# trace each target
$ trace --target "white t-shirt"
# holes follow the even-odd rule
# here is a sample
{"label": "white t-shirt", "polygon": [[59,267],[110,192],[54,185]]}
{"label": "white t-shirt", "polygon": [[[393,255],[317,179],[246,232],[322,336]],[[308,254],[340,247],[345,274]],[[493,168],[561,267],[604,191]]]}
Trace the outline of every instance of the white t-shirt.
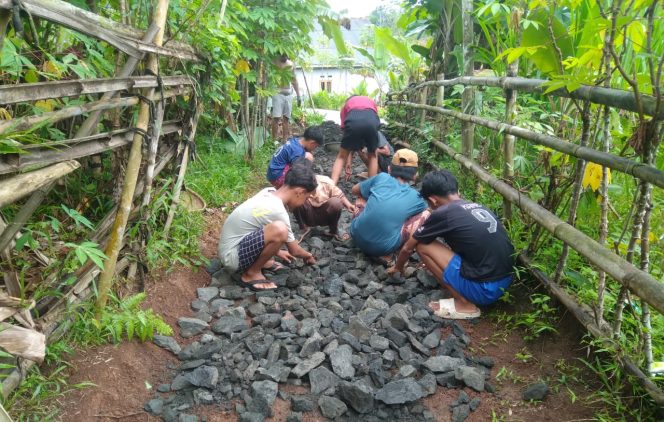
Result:
{"label": "white t-shirt", "polygon": [[220,259],[224,266],[235,271],[239,265],[238,246],[245,236],[275,221],[281,221],[285,223],[288,229],[288,236],[287,243],[296,240],[292,231],[288,213],[282,201],[274,194],[275,188],[265,188],[236,208],[226,220],[222,228],[218,251]]}

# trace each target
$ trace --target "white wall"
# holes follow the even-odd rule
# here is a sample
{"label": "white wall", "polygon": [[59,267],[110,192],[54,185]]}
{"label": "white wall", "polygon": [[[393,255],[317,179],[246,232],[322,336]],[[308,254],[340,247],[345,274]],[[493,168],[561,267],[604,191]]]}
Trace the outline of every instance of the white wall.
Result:
{"label": "white wall", "polygon": [[368,93],[378,89],[378,84],[374,78],[361,76],[362,75],[355,74],[348,70],[335,68],[319,69],[314,69],[304,72],[300,67],[296,72],[301,95],[306,97],[307,93],[304,78],[306,75],[306,81],[308,84],[309,90],[312,95],[321,90],[321,75],[326,81],[331,75],[332,85],[332,93],[349,94],[361,81],[366,80]]}

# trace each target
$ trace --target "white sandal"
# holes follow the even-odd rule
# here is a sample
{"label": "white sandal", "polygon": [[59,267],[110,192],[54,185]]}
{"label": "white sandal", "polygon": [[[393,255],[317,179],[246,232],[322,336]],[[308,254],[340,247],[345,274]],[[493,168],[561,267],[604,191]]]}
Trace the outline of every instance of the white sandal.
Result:
{"label": "white sandal", "polygon": [[481,313],[479,309],[474,312],[460,312],[456,310],[455,303],[453,297],[448,299],[441,299],[438,301],[439,309],[433,312],[436,316],[447,319],[463,320],[476,318],[480,317]]}

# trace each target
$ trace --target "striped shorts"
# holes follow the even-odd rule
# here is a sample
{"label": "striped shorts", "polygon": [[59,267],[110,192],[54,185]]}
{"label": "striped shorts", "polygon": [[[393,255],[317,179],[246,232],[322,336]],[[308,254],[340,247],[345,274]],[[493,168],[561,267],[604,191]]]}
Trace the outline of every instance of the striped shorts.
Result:
{"label": "striped shorts", "polygon": [[241,241],[238,247],[238,252],[239,262],[238,271],[243,272],[253,264],[260,255],[264,248],[264,238],[263,227],[245,236]]}

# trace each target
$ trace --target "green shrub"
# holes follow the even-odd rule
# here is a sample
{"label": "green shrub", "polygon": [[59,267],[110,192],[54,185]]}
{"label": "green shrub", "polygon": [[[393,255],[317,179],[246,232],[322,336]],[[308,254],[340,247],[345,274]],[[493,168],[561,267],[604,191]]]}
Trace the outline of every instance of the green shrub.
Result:
{"label": "green shrub", "polygon": [[331,110],[340,110],[349,95],[344,94],[340,94],[332,93],[325,91],[320,91],[313,94],[312,97],[314,104],[316,108]]}

